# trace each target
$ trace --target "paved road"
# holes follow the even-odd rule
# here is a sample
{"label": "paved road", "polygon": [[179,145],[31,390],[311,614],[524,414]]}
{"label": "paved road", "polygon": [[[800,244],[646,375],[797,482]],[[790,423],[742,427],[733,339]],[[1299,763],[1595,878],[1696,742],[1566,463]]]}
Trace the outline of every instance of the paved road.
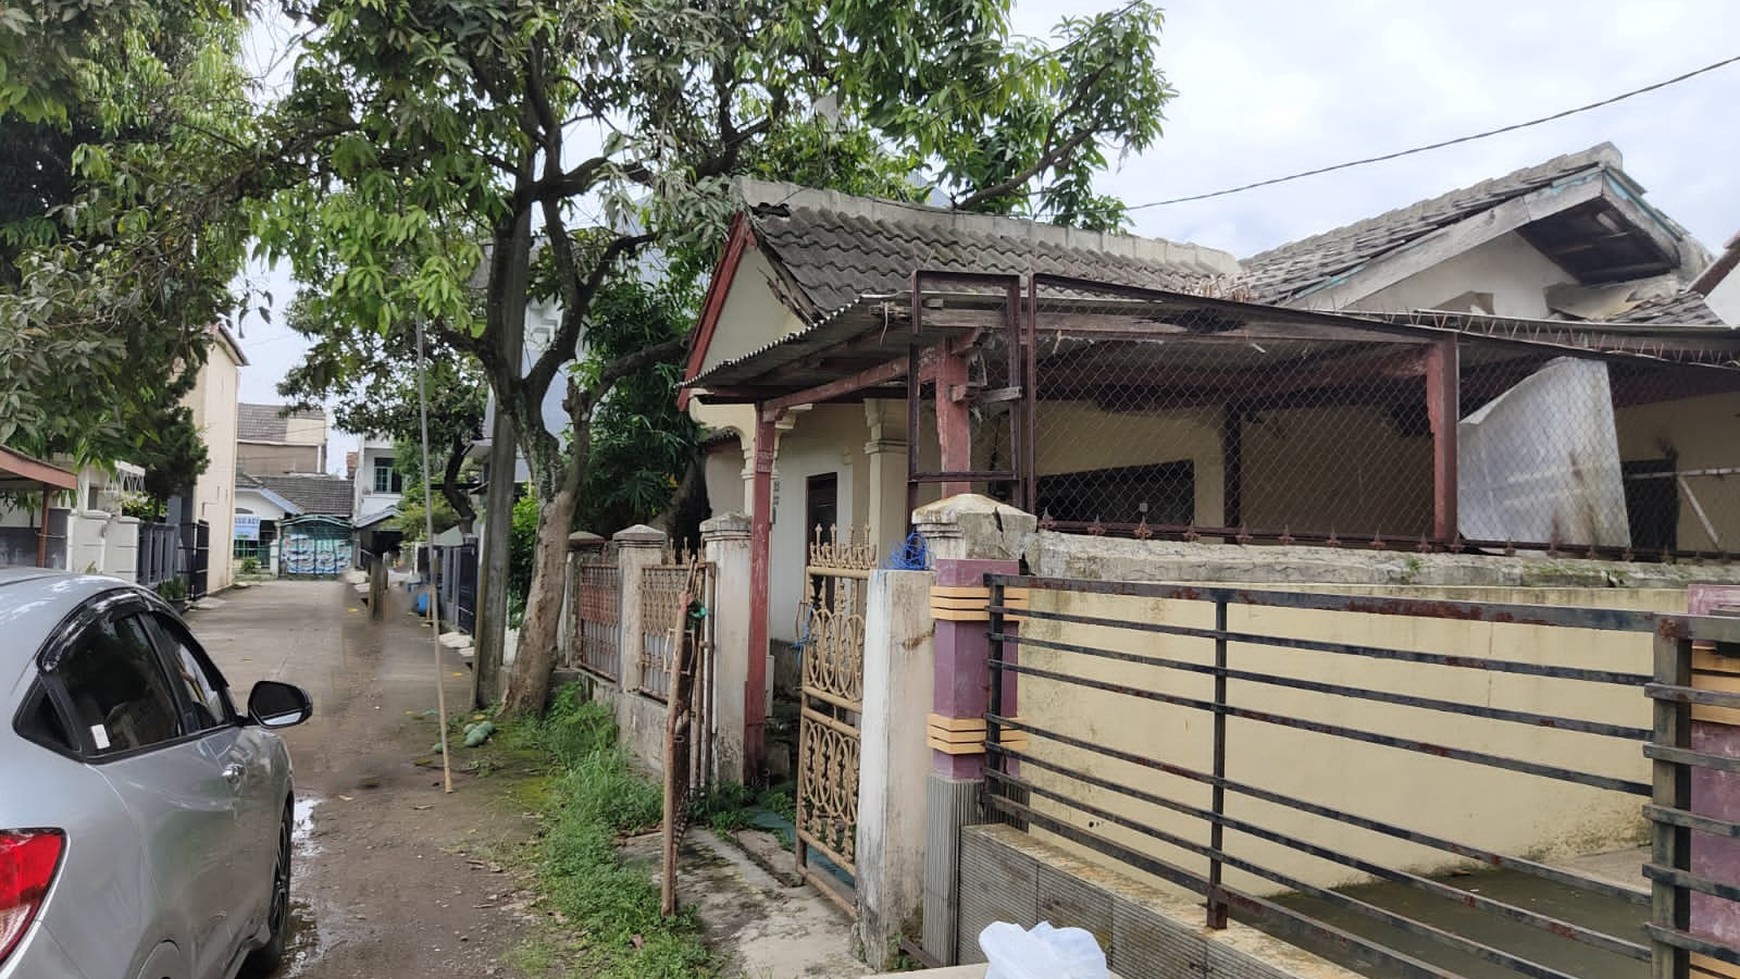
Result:
{"label": "paved road", "polygon": [[[435,708],[437,671],[433,642],[409,613],[404,592],[393,594],[386,622],[374,623],[350,585],[334,582],[273,582],[224,593],[220,606],[192,613],[189,622],[242,700],[254,680],[270,678],[301,684],[314,697],[316,717],[287,734],[297,780],[299,860],[293,890],[295,934],[284,976],[311,979],[423,979],[430,976],[509,976],[500,957],[519,942],[524,922],[510,878],[491,869],[490,853],[529,839],[533,828],[482,781],[459,775],[453,795],[442,793],[438,768],[428,767],[437,724],[423,713]],[[467,707],[470,674],[456,657],[445,652],[439,671],[452,710]]]}

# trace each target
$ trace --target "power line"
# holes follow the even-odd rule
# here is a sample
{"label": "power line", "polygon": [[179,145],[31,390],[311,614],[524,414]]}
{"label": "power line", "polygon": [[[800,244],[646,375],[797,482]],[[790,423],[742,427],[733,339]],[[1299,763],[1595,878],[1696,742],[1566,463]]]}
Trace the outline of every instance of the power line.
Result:
{"label": "power line", "polygon": [[1127,212],[1215,198],[1369,164],[1391,160],[1533,127],[1603,107],[1676,84],[1740,61],[1740,54],[1665,80],[1599,101],[1527,121],[1408,149],[1259,181],[1212,192],[1144,203],[1127,207]]}

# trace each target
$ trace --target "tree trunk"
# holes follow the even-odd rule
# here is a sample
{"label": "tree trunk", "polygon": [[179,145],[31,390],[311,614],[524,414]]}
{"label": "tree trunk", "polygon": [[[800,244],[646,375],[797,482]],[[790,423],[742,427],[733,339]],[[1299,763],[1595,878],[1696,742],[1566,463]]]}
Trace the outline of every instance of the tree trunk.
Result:
{"label": "tree trunk", "polygon": [[506,714],[542,715],[548,699],[552,672],[557,659],[558,629],[562,606],[569,532],[572,525],[585,463],[583,450],[568,461],[556,492],[541,502],[532,577],[516,655],[501,708]]}
{"label": "tree trunk", "polygon": [[441,493],[455,512],[460,532],[466,536],[472,535],[476,514],[469,495],[459,487],[459,476],[469,447],[467,443],[455,436],[449,451],[441,485]]}

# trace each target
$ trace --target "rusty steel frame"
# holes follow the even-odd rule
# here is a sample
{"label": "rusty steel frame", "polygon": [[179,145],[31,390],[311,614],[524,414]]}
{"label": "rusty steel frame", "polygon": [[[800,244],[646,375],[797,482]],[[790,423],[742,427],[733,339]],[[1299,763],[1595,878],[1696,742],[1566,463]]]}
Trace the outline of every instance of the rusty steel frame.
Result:
{"label": "rusty steel frame", "polygon": [[[1689,859],[1692,831],[1740,839],[1740,822],[1690,812],[1690,772],[1696,767],[1740,773],[1740,761],[1690,749],[1690,711],[1693,704],[1740,709],[1740,693],[1699,690],[1691,686],[1692,641],[1740,642],[1740,619],[1661,615],[1620,611],[1289,593],[1129,582],[1094,582],[994,574],[985,576],[990,593],[987,736],[988,807],[1006,819],[1056,834],[1204,895],[1210,928],[1223,926],[1226,912],[1282,934],[1307,934],[1398,975],[1452,979],[1450,972],[1221,883],[1222,866],[1237,869],[1535,979],[1568,979],[1561,970],[1303,880],[1226,851],[1222,833],[1233,831],[1631,959],[1651,962],[1655,978],[1686,979],[1692,954],[1740,965],[1740,950],[1690,928],[1690,893],[1740,901],[1740,884],[1692,872]],[[1617,791],[1652,795],[1643,811],[1654,827],[1655,853],[1642,870],[1653,896],[1532,861],[1422,833],[1228,778],[1223,720],[1231,715]],[[1234,604],[1652,634],[1657,649],[1654,676],[1265,636],[1228,629],[1226,612]],[[1652,729],[1480,706],[1232,669],[1225,660],[1228,643],[1251,643],[1552,677],[1638,689],[1656,704]],[[1227,680],[1257,683],[1638,741],[1655,767],[1652,785],[1235,707],[1226,703]],[[1225,795],[1230,792],[1652,909],[1644,944],[1343,852],[1225,813]],[[1212,772],[1117,749],[1011,716],[1003,710],[1004,678],[1022,675],[1213,712]],[[1192,628],[1008,607],[1007,588],[1213,602],[1215,628]],[[1007,616],[1211,639],[1217,645],[1213,665],[1020,636],[1004,626]],[[1213,701],[1197,700],[1020,663],[1015,651],[1023,645],[1211,676],[1216,680]],[[1211,787],[1210,806],[1184,804],[1003,743],[1002,732],[1012,728],[1039,739],[1187,779]],[[1202,820],[1210,827],[1206,845],[1023,777],[1027,765],[1099,790]],[[1034,807],[1039,798],[1207,859],[1206,873],[1169,863]]]}

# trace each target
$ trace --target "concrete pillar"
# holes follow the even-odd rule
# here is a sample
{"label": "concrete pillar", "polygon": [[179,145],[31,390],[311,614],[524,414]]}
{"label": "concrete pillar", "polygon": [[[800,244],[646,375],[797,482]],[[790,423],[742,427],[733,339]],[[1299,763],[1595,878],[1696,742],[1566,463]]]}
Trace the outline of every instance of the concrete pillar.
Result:
{"label": "concrete pillar", "polygon": [[577,567],[581,562],[596,560],[607,542],[599,535],[584,530],[569,534],[568,552],[565,559],[562,610],[558,630],[559,667],[571,668],[577,665],[578,658],[576,626],[578,611],[574,604]]}
{"label": "concrete pillar", "polygon": [[713,601],[714,658],[713,687],[714,770],[723,779],[744,779],[745,691],[749,673],[750,561],[751,517],[741,513],[723,513],[700,524],[704,558],[715,567],[715,593]]}
{"label": "concrete pillar", "polygon": [[930,596],[934,575],[928,571],[873,571],[866,595],[863,702],[856,856],[859,933],[866,961],[874,968],[892,968],[898,937],[923,906],[926,841],[925,797],[930,768],[926,716],[933,701],[934,655]]}
{"label": "concrete pillar", "polygon": [[138,546],[140,533],[140,519],[121,515],[111,520],[105,558],[108,563],[104,573],[130,581],[137,581]]}
{"label": "concrete pillar", "polygon": [[639,689],[641,663],[645,650],[641,611],[642,571],[647,567],[661,563],[668,538],[662,530],[645,525],[636,525],[617,532],[612,538],[618,546],[618,564],[622,589],[620,614],[621,630],[619,649],[622,660],[618,686],[624,692]]}
{"label": "concrete pillar", "polygon": [[[1023,549],[1038,525],[1036,517],[983,496],[967,494],[947,498],[914,511],[913,523],[929,544],[936,571],[930,602],[935,620],[932,713],[927,725],[931,762],[926,788],[926,836],[922,942],[926,951],[948,965],[958,960],[959,828],[983,820],[984,718],[988,705],[988,591],[983,581],[987,573],[1018,573]],[[1004,677],[1004,711],[1014,713],[1014,676]]]}
{"label": "concrete pillar", "polygon": [[868,400],[864,404],[871,437],[864,447],[868,462],[868,527],[871,540],[877,543],[881,554],[893,554],[906,535],[909,514],[907,510],[908,446],[906,439],[904,404],[883,400]]}

